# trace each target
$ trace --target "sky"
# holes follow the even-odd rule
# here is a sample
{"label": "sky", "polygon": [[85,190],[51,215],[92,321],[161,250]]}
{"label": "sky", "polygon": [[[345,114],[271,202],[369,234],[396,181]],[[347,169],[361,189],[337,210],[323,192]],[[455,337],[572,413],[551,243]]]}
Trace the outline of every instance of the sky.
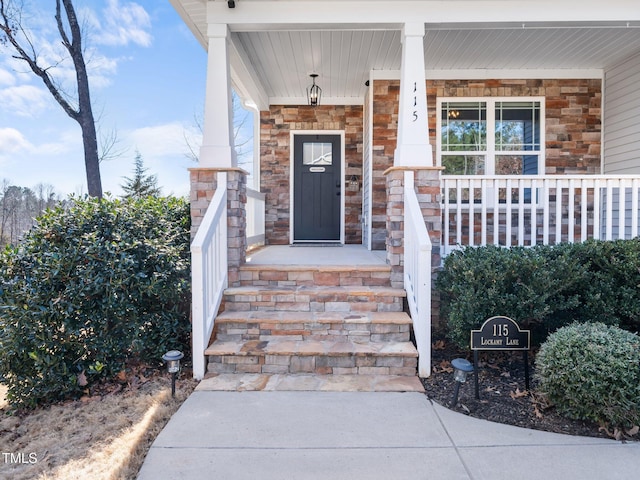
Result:
{"label": "sky", "polygon": [[[203,116],[206,75],[206,52],[189,31],[168,0],[75,0],[74,4],[86,35],[85,45],[93,107],[101,137],[117,136],[116,150],[120,153],[119,157],[101,162],[103,191],[118,195],[122,194],[121,185],[132,175],[136,153],[140,153],[148,174],[156,174],[163,194],[187,195],[189,190],[188,168],[197,165],[188,155],[191,146],[197,153],[201,139],[198,123]],[[58,105],[39,78],[31,72],[26,64],[11,58],[9,49],[0,45],[0,183],[4,178],[12,184],[31,188],[40,183],[51,184],[61,196],[87,193],[80,126]],[[23,23],[29,27],[34,44],[42,59],[56,66],[53,71],[61,83],[72,85],[74,73],[69,62],[57,63],[60,39],[55,28],[55,0],[25,0],[30,13]]]}

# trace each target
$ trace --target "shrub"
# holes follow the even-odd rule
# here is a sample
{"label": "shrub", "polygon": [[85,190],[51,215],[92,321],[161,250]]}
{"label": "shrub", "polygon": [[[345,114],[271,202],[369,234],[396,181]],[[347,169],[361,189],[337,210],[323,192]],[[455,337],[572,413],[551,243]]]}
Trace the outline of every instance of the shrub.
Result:
{"label": "shrub", "polygon": [[563,249],[551,253],[544,247],[527,248],[519,247],[508,249],[492,246],[478,248],[471,247],[453,253],[446,258],[443,271],[438,275],[437,286],[441,295],[442,314],[447,320],[448,335],[459,347],[469,347],[470,330],[479,328],[486,319],[496,315],[503,315],[514,319],[521,328],[533,329],[534,339],[545,339],[548,330],[569,322],[570,314],[580,303],[579,285],[588,273],[585,267]]}
{"label": "shrub", "polygon": [[536,375],[539,381],[539,388],[556,406],[566,416],[576,419],[588,419],[613,426],[626,428],[640,424],[640,337],[614,326],[608,326],[597,322],[588,324],[574,324],[562,328],[552,334],[542,346],[536,358]]}
{"label": "shrub", "polygon": [[621,327],[636,332],[640,330],[640,237],[629,240],[603,241],[589,241],[585,243],[570,245],[571,253],[579,261],[586,266],[589,272],[589,278],[584,287],[585,308],[583,313],[588,314],[590,320],[604,320],[608,317],[614,317]]}
{"label": "shrub", "polygon": [[8,385],[8,400],[16,407],[30,407],[80,394],[95,382],[118,374],[130,358],[157,362],[163,353],[172,348],[187,350],[189,326],[189,204],[183,199],[150,197],[135,200],[87,199],[71,199],[67,208],[59,207],[44,214],[18,247],[4,251],[0,266],[0,381]]}
{"label": "shrub", "polygon": [[442,301],[441,312],[447,323],[448,333],[452,340],[462,347],[468,346],[470,330],[478,328],[486,319],[496,315],[510,316],[523,327],[532,330],[534,344],[542,342],[548,334],[578,318],[585,322],[599,322],[622,326],[633,331],[640,329],[640,239],[612,241],[590,241],[582,243],[547,246],[503,248],[494,246],[480,247],[469,247],[451,254],[445,259],[443,271],[439,274],[437,285]]}

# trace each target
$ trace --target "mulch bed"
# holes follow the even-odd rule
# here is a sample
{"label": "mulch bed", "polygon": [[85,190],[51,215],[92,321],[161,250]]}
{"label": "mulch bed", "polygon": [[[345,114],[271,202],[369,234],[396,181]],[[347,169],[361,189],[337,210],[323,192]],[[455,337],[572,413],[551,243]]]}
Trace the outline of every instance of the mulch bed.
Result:
{"label": "mulch bed", "polygon": [[[461,385],[457,404],[452,406],[455,384],[451,362],[455,358],[465,358],[473,363],[473,354],[468,351],[461,351],[445,339],[438,339],[433,343],[432,359],[432,376],[423,380],[427,396],[439,404],[458,412],[482,419],[532,429],[572,435],[607,438],[631,439],[621,432],[608,432],[594,422],[571,420],[560,415],[553,406],[548,404],[542,395],[536,393],[535,366],[535,352],[530,352],[529,356],[531,387],[529,392],[525,387],[525,373],[522,352],[481,352],[479,366],[479,386],[480,400],[475,399],[474,376],[469,376],[466,383]],[[631,438],[638,441],[637,435]]]}

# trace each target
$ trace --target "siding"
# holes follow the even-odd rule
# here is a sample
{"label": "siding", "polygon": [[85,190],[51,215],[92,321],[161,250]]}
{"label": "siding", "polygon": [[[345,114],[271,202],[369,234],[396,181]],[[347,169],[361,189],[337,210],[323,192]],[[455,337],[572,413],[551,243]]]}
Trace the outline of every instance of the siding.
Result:
{"label": "siding", "polygon": [[[269,111],[261,111],[260,132],[261,192],[265,193],[265,241],[268,245],[289,244],[290,214],[290,132],[297,130],[345,130],[345,164],[344,181],[348,182],[352,175],[360,176],[362,172],[362,126],[363,110],[362,106],[321,105],[317,107],[271,105]],[[362,198],[359,189],[347,187],[345,191],[345,243],[362,243],[361,219],[362,209]]]}
{"label": "siding", "polygon": [[604,120],[604,174],[640,174],[640,53],[631,57],[622,63],[605,71]]}
{"label": "siding", "polygon": [[371,223],[370,206],[370,196],[371,184],[370,180],[371,170],[371,137],[372,121],[370,103],[371,94],[371,89],[369,88],[365,97],[364,108],[363,135],[363,159],[362,182],[362,242],[367,248],[371,248],[370,239],[370,227]]}
{"label": "siding", "polygon": [[[624,188],[624,214],[625,224],[624,235],[620,231],[620,198],[621,188],[612,188],[612,238],[616,239],[620,238],[629,239],[640,236],[640,231],[632,231],[632,188]],[[601,188],[601,203],[600,214],[601,218],[600,225],[600,239],[606,239],[607,207],[607,188]],[[640,226],[640,198],[638,201],[638,223]]]}

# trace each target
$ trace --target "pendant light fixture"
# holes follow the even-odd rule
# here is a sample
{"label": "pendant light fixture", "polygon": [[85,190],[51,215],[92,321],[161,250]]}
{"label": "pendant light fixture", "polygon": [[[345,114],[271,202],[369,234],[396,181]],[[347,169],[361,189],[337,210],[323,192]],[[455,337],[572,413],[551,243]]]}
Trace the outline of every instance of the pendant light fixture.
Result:
{"label": "pendant light fixture", "polygon": [[316,83],[316,79],[319,75],[314,73],[309,75],[312,79],[312,84],[307,88],[307,92],[308,104],[313,107],[319,106],[321,100],[322,90]]}

